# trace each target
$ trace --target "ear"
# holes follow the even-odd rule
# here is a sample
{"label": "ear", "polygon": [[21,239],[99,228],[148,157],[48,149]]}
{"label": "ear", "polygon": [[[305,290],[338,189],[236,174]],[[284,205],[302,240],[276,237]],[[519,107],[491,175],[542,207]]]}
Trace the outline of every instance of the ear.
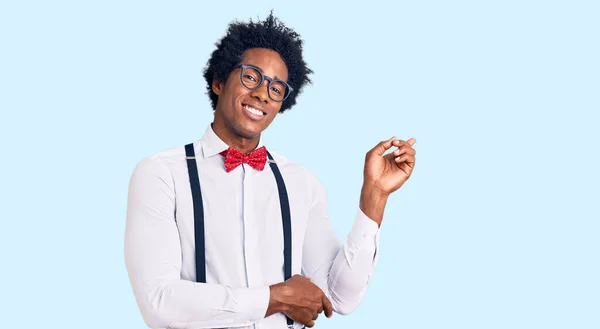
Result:
{"label": "ear", "polygon": [[224,83],[223,81],[219,81],[215,78],[217,77],[213,77],[213,81],[211,86],[212,90],[216,95],[220,95],[224,85]]}

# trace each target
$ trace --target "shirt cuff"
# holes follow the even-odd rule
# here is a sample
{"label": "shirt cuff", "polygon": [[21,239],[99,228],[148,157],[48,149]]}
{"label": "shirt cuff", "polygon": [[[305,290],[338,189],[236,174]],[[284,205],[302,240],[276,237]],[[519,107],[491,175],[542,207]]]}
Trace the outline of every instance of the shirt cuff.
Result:
{"label": "shirt cuff", "polygon": [[237,290],[237,302],[236,319],[235,323],[247,325],[250,325],[264,319],[269,304],[270,296],[270,289],[268,285],[263,287],[242,288]]}
{"label": "shirt cuff", "polygon": [[379,227],[377,223],[364,214],[364,212],[359,208],[355,217],[355,221],[346,241],[346,258],[350,266],[352,266],[354,260],[359,252],[368,252],[373,254],[373,265],[377,264],[381,227]]}

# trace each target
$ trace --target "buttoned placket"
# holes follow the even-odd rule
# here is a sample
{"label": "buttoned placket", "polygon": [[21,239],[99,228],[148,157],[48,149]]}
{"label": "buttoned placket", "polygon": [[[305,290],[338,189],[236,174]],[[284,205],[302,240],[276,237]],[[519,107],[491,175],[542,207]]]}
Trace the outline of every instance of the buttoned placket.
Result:
{"label": "buttoned placket", "polygon": [[[243,169],[243,188],[242,193],[243,205],[242,209],[244,240],[244,255],[247,287],[255,287],[263,284],[262,273],[258,256],[255,252],[259,249],[258,238],[258,225],[256,215],[254,209],[254,194],[253,192],[255,185],[256,170],[245,163],[241,165]],[[259,326],[255,324],[253,328],[259,329]]]}

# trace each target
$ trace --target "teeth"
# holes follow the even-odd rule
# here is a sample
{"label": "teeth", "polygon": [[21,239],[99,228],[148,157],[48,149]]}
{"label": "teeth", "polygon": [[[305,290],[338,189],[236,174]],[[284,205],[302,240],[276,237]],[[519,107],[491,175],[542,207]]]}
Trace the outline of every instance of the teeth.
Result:
{"label": "teeth", "polygon": [[245,105],[244,108],[252,113],[257,115],[261,115],[261,116],[265,114],[261,111],[255,109],[247,105]]}

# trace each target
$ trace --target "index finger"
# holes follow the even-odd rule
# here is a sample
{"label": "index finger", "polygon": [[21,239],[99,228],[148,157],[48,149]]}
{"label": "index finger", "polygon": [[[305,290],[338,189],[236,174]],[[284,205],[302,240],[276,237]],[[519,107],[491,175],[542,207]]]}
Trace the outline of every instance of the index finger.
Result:
{"label": "index finger", "polygon": [[329,299],[323,293],[322,298],[322,300],[325,314],[327,318],[330,318],[332,316],[333,308],[331,303]]}
{"label": "index finger", "polygon": [[416,140],[415,138],[411,138],[405,141],[401,140],[394,140],[394,144],[397,146],[405,144],[407,144],[412,147],[416,142]]}

